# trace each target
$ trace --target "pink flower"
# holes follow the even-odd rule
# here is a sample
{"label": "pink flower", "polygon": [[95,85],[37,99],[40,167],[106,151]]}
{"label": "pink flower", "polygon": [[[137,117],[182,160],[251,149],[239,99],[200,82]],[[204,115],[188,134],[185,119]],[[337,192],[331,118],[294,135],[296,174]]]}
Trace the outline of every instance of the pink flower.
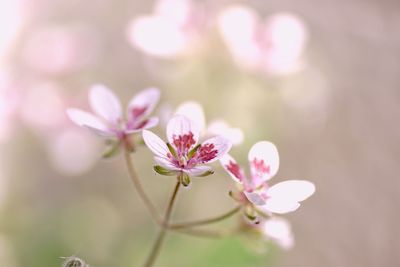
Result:
{"label": "pink flower", "polygon": [[[256,207],[255,214],[258,209],[269,214],[274,213],[282,214],[294,211],[300,206],[300,202],[311,196],[315,190],[314,184],[308,181],[300,180],[290,180],[278,183],[270,187],[268,181],[277,173],[279,166],[279,157],[277,149],[271,142],[262,141],[255,144],[249,151],[248,158],[250,165],[250,176],[246,176],[243,170],[230,155],[226,155],[220,159],[222,166],[241,187],[241,194],[235,198],[247,206],[251,205]],[[249,216],[253,218],[258,216]]]}
{"label": "pink flower", "polygon": [[143,135],[144,142],[155,155],[155,160],[159,165],[155,166],[155,170],[159,173],[165,175],[177,175],[181,178],[184,185],[190,184],[190,176],[205,176],[213,173],[211,167],[203,165],[204,164],[213,162],[217,160],[228,152],[232,145],[228,140],[222,137],[218,136],[209,139],[200,144],[197,144],[199,139],[199,129],[195,123],[183,115],[175,115],[168,123],[166,133],[168,142],[166,143],[156,135],[150,131],[144,130]]}
{"label": "pink flower", "polygon": [[85,127],[97,134],[104,137],[115,137],[118,139],[123,140],[127,135],[141,131],[145,129],[152,128],[158,124],[158,117],[153,117],[147,118],[153,110],[159,99],[160,93],[158,89],[154,88],[149,88],[140,92],[131,99],[128,106],[128,110],[127,119],[124,118],[120,101],[112,91],[103,85],[95,85],[90,89],[89,98],[90,106],[96,115],[76,108],[68,108],[67,113],[68,117],[76,124],[80,126]]}
{"label": "pink flower", "polygon": [[264,221],[260,226],[261,231],[265,239],[274,241],[276,243],[283,249],[290,250],[294,245],[294,239],[290,223],[286,219],[279,217],[274,217]]}

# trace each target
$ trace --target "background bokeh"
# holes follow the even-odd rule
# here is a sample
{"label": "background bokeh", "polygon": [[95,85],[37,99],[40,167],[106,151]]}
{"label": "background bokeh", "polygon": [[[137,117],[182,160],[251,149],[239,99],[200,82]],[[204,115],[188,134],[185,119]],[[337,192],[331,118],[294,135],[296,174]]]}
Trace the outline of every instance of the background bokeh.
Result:
{"label": "background bokeh", "polygon": [[[400,180],[397,171],[400,154],[400,60],[400,4],[396,1],[351,0],[345,2],[329,0],[310,1],[298,0],[241,1],[236,2],[252,8],[259,18],[262,32],[263,19],[282,11],[297,16],[304,25],[302,38],[285,37],[289,44],[277,57],[282,59],[288,49],[294,48],[285,64],[295,64],[287,68],[259,67],[259,58],[234,54],[237,43],[226,42],[217,26],[219,15],[232,1],[193,1],[192,13],[183,33],[161,23],[138,31],[149,35],[131,36],[135,17],[153,13],[154,2],[97,0],[84,1],[70,0],[0,0],[0,267],[61,266],[61,256],[79,255],[95,267],[118,266],[141,266],[157,231],[135,193],[121,156],[106,160],[101,159],[105,142],[69,122],[64,113],[67,106],[87,107],[87,91],[93,83],[103,83],[113,89],[126,104],[132,95],[147,86],[158,86],[163,94],[157,110],[162,118],[185,100],[196,100],[204,106],[208,120],[221,118],[244,131],[244,144],[233,148],[232,154],[244,163],[250,146],[260,140],[270,140],[277,144],[281,159],[281,169],[275,181],[287,179],[308,179],[316,184],[318,190],[297,212],[284,216],[291,221],[296,241],[293,250],[282,251],[272,245],[261,246],[252,239],[232,238],[218,241],[170,234],[157,266],[280,266],[334,267],[341,266],[400,266],[399,241]],[[181,192],[174,216],[176,220],[203,218],[228,210],[233,204],[227,193],[234,184],[216,164],[217,173],[211,177],[196,179],[190,189]],[[151,153],[143,147],[133,157],[147,189],[161,211],[173,186],[173,180],[153,174]],[[149,31],[159,25],[166,26],[160,33]],[[233,27],[233,37],[242,32],[240,27]],[[163,123],[155,131],[164,135]],[[214,228],[229,226],[234,220]]]}

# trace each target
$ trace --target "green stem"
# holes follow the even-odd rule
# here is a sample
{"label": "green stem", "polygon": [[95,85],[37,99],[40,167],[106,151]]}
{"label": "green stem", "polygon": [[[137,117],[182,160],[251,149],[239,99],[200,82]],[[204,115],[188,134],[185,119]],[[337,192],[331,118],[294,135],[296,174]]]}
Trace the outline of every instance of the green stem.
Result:
{"label": "green stem", "polygon": [[[161,228],[156,240],[150,253],[144,265],[142,266],[146,267],[152,267],[159,253],[164,240],[167,232],[167,227],[162,227],[164,228]],[[175,188],[171,197],[166,211],[164,216],[163,225],[168,225],[174,203],[178,192],[180,187],[180,181],[177,181]]]}
{"label": "green stem", "polygon": [[236,207],[228,212],[216,217],[208,219],[196,221],[182,223],[178,223],[165,226],[167,227],[167,228],[172,230],[183,229],[192,227],[197,226],[209,224],[218,222],[228,218],[237,213],[241,208],[240,204],[239,206]]}
{"label": "green stem", "polygon": [[150,199],[145,192],[141,183],[139,179],[133,163],[129,149],[125,148],[124,154],[129,174],[129,175],[135,186],[135,188],[139,195],[141,199],[149,211],[154,220],[155,220],[157,224],[161,224],[161,220],[158,214],[158,212],[154,205]]}

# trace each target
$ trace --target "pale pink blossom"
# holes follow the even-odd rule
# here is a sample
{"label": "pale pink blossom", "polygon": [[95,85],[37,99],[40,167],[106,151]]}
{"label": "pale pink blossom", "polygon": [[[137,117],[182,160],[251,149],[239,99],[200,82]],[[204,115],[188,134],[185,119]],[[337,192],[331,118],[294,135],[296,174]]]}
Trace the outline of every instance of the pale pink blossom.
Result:
{"label": "pale pink blossom", "polygon": [[235,5],[225,9],[219,14],[217,22],[219,31],[224,41],[236,62],[242,67],[253,70],[274,74],[288,74],[298,70],[303,66],[301,58],[308,36],[307,28],[302,20],[297,16],[293,14],[283,12],[274,14],[268,17],[263,21],[259,16],[252,8],[241,5]]}
{"label": "pale pink blossom", "polygon": [[88,128],[98,135],[105,137],[115,137],[122,140],[129,134],[136,133],[146,129],[154,127],[158,124],[158,117],[152,117],[148,118],[158,101],[160,96],[159,90],[155,88],[149,88],[142,91],[135,95],[129,102],[127,112],[127,119],[124,118],[121,103],[117,96],[109,89],[102,85],[95,85],[90,89],[89,96],[89,102],[94,114],[75,108],[69,108],[66,113],[75,124]]}
{"label": "pale pink blossom", "polygon": [[219,136],[213,137],[199,144],[199,130],[197,126],[194,122],[182,115],[176,115],[168,122],[166,133],[168,142],[165,142],[152,132],[145,130],[143,132],[143,138],[146,145],[155,155],[155,160],[159,166],[154,169],[162,171],[158,171],[167,175],[174,175],[203,176],[213,173],[212,168],[208,166],[204,165],[213,162],[217,160],[228,152],[232,145],[227,139]]}
{"label": "pale pink blossom", "polygon": [[230,155],[226,155],[220,159],[221,165],[240,186],[241,193],[237,199],[246,205],[250,204],[255,205],[256,208],[268,214],[275,213],[283,214],[294,211],[299,208],[300,202],[311,196],[315,190],[314,184],[308,181],[302,180],[288,180],[269,187],[269,180],[277,174],[279,167],[279,157],[277,149],[273,143],[265,141],[261,141],[252,146],[249,152],[248,157],[250,168],[250,176],[246,175],[244,171]]}
{"label": "pale pink blossom", "polygon": [[206,124],[205,114],[202,106],[198,102],[192,101],[187,101],[176,107],[175,114],[183,115],[187,117],[197,124],[200,130],[200,138],[208,138],[214,136],[221,136],[229,140],[234,145],[240,145],[243,141],[244,135],[242,129],[238,128],[231,127],[228,123],[221,119],[212,120],[209,124]]}
{"label": "pale pink blossom", "polygon": [[190,50],[194,45],[201,17],[199,14],[200,10],[195,3],[189,0],[158,0],[155,5],[154,12],[151,14],[139,16],[133,19],[128,28],[127,33],[130,43],[139,50],[150,55],[163,58],[170,58],[182,55]]}

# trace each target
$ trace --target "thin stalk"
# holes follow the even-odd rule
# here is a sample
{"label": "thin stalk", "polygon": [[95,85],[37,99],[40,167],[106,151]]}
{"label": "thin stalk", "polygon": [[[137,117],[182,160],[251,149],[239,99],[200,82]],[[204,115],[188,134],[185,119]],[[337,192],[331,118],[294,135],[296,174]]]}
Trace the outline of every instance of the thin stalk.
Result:
{"label": "thin stalk", "polygon": [[144,190],[136,171],[132,160],[130,151],[127,149],[125,149],[124,152],[125,159],[130,177],[134,184],[135,188],[139,195],[142,201],[143,202],[153,218],[156,222],[157,224],[161,224],[161,220],[158,214],[158,212],[154,205]]}
{"label": "thin stalk", "polygon": [[[147,267],[152,267],[159,253],[164,240],[167,232],[167,228],[166,227],[162,227],[159,233],[151,251],[144,265],[142,266]],[[177,181],[175,188],[168,204],[165,214],[163,222],[163,225],[168,225],[174,203],[181,184],[180,181]]]}
{"label": "thin stalk", "polygon": [[240,204],[239,206],[236,207],[228,212],[221,215],[213,218],[196,221],[182,223],[178,223],[165,226],[167,227],[167,228],[172,230],[183,229],[192,227],[197,226],[209,224],[218,222],[228,218],[237,213],[241,208]]}

